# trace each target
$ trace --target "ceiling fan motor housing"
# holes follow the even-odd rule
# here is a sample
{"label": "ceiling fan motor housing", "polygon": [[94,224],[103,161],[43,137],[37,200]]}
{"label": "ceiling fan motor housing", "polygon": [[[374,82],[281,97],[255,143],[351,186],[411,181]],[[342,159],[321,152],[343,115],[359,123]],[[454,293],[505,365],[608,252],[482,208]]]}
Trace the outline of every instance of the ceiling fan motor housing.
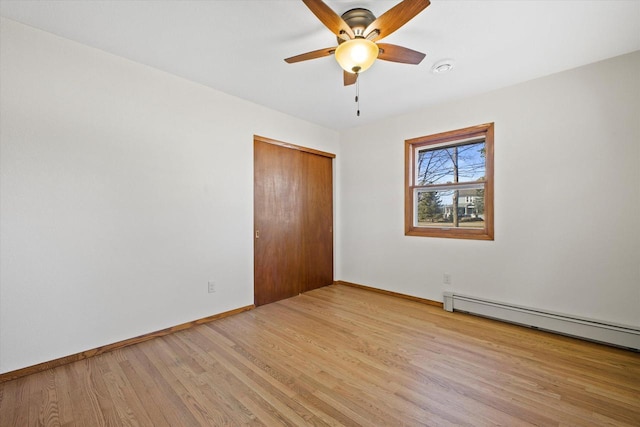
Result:
{"label": "ceiling fan motor housing", "polygon": [[[353,31],[356,37],[364,37],[363,33],[366,28],[376,19],[375,15],[370,11],[366,9],[362,8],[354,8],[342,14],[342,18]],[[337,36],[338,43],[342,43],[346,41]]]}

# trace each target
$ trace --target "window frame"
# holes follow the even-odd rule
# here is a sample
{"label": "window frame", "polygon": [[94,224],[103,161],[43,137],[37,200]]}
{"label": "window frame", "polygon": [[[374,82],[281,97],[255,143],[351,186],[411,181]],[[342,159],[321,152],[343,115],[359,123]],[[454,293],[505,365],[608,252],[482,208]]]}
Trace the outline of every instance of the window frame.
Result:
{"label": "window frame", "polygon": [[[405,235],[410,236],[451,238],[481,240],[494,240],[494,122],[446,132],[405,140]],[[443,148],[466,144],[469,139],[483,137],[485,145],[484,214],[484,228],[448,227],[421,227],[414,225],[414,217],[416,210],[414,195],[416,189],[425,188],[445,188],[458,187],[462,189],[470,182],[426,185],[415,185],[415,154],[418,148],[428,147],[435,148]]]}

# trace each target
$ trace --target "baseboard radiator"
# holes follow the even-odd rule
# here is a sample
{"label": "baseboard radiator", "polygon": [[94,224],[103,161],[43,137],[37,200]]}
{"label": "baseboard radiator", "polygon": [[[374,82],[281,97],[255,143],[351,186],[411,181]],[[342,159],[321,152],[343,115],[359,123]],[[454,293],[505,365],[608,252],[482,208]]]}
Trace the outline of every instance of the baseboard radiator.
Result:
{"label": "baseboard radiator", "polygon": [[461,295],[451,292],[444,292],[444,309],[451,312],[459,311],[553,332],[640,351],[640,328],[612,323],[542,310],[488,300],[480,298]]}

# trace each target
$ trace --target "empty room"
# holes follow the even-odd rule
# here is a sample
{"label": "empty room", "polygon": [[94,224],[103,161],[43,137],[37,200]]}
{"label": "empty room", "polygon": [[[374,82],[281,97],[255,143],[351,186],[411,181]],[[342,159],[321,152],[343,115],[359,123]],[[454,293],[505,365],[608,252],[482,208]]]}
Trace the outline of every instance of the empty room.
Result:
{"label": "empty room", "polygon": [[374,0],[147,0],[0,0],[0,426],[557,426],[640,426],[640,1]]}

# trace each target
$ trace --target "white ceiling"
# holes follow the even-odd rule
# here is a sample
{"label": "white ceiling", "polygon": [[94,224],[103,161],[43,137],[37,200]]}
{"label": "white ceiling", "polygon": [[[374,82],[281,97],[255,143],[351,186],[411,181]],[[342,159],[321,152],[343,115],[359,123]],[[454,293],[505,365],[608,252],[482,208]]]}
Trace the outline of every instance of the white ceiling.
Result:
{"label": "white ceiling", "polygon": [[[419,66],[378,61],[360,77],[361,117],[356,117],[355,86],[343,87],[342,72],[332,56],[295,64],[286,64],[283,59],[300,53],[336,45],[336,39],[300,0],[212,1],[84,1],[74,0],[50,1],[0,0],[0,15],[156,68],[318,124],[338,130],[361,125],[383,118],[510,85],[640,49],[640,1],[594,0],[590,1],[534,0],[472,1],[434,0],[428,8],[384,41],[424,52],[428,55]],[[368,8],[378,17],[399,1],[327,1],[328,5],[339,14],[356,7]],[[429,70],[434,63],[445,58],[455,59],[455,69],[448,74],[436,75]]]}

